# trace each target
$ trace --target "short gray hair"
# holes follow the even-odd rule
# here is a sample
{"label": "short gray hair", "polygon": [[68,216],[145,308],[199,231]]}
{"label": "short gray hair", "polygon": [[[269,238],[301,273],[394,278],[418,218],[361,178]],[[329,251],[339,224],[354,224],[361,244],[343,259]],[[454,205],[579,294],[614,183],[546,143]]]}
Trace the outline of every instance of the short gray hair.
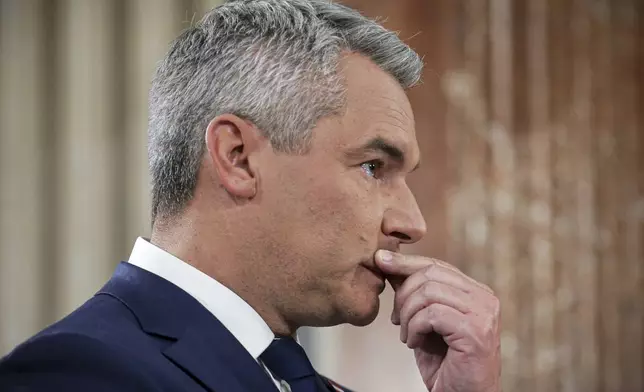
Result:
{"label": "short gray hair", "polygon": [[324,0],[238,0],[227,2],[208,12],[200,22],[184,31],[174,42],[159,66],[151,87],[149,106],[148,152],[152,183],[152,221],[159,216],[170,217],[180,213],[193,196],[198,173],[205,147],[204,136],[208,122],[220,114],[231,113],[254,123],[270,141],[274,149],[287,153],[304,153],[308,148],[311,132],[318,120],[326,116],[340,113],[345,105],[345,86],[337,68],[343,51],[364,54],[407,89],[418,82],[422,69],[422,62],[418,55],[395,34],[350,8]]}

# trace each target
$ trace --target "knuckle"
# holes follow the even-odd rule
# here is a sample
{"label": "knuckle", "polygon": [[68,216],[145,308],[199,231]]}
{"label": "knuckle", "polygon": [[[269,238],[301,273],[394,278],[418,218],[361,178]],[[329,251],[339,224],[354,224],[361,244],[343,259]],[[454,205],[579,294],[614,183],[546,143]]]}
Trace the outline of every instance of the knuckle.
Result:
{"label": "knuckle", "polygon": [[496,334],[497,328],[497,321],[496,317],[490,315],[484,319],[484,321],[482,329],[484,335],[489,337],[490,336]]}
{"label": "knuckle", "polygon": [[434,282],[428,281],[429,282],[425,282],[422,287],[422,292],[425,297],[430,297],[434,295],[435,291],[435,286],[436,286]]}
{"label": "knuckle", "polygon": [[414,315],[414,316],[407,319],[405,325],[407,326],[407,330],[410,334],[411,333],[415,331],[418,330],[423,322],[423,318],[418,316],[419,315]]}
{"label": "knuckle", "polygon": [[468,337],[464,342],[463,349],[466,354],[472,356],[476,356],[480,353],[485,350],[485,344],[483,335],[479,331],[476,327],[470,324],[466,324],[461,326],[462,334]]}
{"label": "knuckle", "polygon": [[434,304],[430,304],[424,311],[425,315],[425,319],[431,322],[433,320],[439,319],[443,314],[441,312],[439,307]]}
{"label": "knuckle", "polygon": [[499,298],[495,296],[493,296],[490,302],[490,306],[492,313],[492,317],[496,320],[500,319],[501,313],[501,304]]}
{"label": "knuckle", "polygon": [[432,277],[433,273],[434,274],[437,267],[437,263],[434,261],[432,261],[429,265],[422,270],[424,276],[428,278]]}
{"label": "knuckle", "polygon": [[468,353],[472,355],[486,355],[494,351],[498,345],[499,337],[498,318],[492,313],[484,314],[471,319],[463,326],[465,335],[469,336],[467,348]]}
{"label": "knuckle", "polygon": [[399,309],[400,316],[401,318],[401,322],[402,320],[406,320],[409,318],[408,316],[411,311],[411,309],[413,305],[412,301],[406,301]]}
{"label": "knuckle", "polygon": [[430,305],[436,302],[441,302],[441,290],[439,287],[438,283],[429,281],[425,283],[422,288],[423,301],[426,305]]}
{"label": "knuckle", "polygon": [[470,344],[467,345],[469,349],[469,353],[473,355],[481,355],[490,351],[493,346],[495,346],[496,336],[496,331],[491,324],[485,322],[480,325],[469,324],[466,328],[466,334],[470,336]]}
{"label": "knuckle", "polygon": [[497,340],[498,330],[498,320],[495,316],[490,314],[482,318],[481,323],[478,329],[479,333],[480,339],[483,344],[482,348],[487,348],[491,344]]}
{"label": "knuckle", "polygon": [[419,327],[426,324],[431,322],[435,318],[435,314],[433,311],[431,306],[429,306],[416,313],[409,318],[409,326]]}

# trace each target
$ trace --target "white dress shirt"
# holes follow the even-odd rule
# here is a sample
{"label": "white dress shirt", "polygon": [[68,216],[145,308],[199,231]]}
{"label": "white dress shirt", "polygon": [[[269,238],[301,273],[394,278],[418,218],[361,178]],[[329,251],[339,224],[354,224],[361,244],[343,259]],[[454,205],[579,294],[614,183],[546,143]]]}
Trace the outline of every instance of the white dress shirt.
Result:
{"label": "white dress shirt", "polygon": [[239,296],[213,278],[180,259],[139,237],[136,241],[128,262],[136,266],[146,270],[176,285],[198,301],[223,324],[248,352],[267,372],[275,384],[278,390],[285,392],[289,390],[285,382],[279,380],[268,370],[259,357],[268,347],[275,337],[268,325],[252,307]]}

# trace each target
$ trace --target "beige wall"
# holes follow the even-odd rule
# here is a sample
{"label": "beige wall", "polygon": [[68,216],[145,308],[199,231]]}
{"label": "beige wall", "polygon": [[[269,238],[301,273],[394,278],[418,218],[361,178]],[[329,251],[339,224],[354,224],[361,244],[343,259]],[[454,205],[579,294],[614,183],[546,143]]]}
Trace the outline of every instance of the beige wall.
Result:
{"label": "beige wall", "polygon": [[5,352],[32,333],[69,312],[101,286],[118,262],[127,258],[136,236],[149,233],[149,206],[146,141],[148,84],[157,61],[162,57],[170,42],[191,20],[219,2],[215,1],[135,0],[0,0],[0,9],[0,215],[0,352]]}
{"label": "beige wall", "polygon": [[[371,16],[381,16],[426,58],[424,84],[410,92],[424,166],[410,180],[429,225],[428,237],[406,251],[444,258],[496,289],[503,304],[504,391],[640,391],[644,389],[644,315],[642,273],[644,234],[644,120],[642,116],[644,3],[638,0],[378,0],[345,0]],[[0,0],[0,354],[73,309],[103,284],[119,260],[126,259],[136,236],[149,233],[149,207],[146,147],[147,88],[154,67],[177,32],[218,1],[196,0]],[[398,341],[398,330],[388,322],[392,293],[383,296],[381,317],[369,328],[340,327],[307,331],[304,338],[320,371],[362,391],[423,391],[412,354]]]}
{"label": "beige wall", "polygon": [[[644,126],[642,94],[644,90],[644,3],[640,0],[379,0],[345,0],[372,16],[387,16],[389,25],[426,57],[425,83],[410,93],[423,160],[422,170],[409,180],[429,223],[430,233],[410,251],[444,258],[495,289],[502,302],[503,385],[505,391],[644,391],[644,315],[642,273],[644,258]],[[345,344],[361,345],[393,338],[384,322],[354,335]],[[356,366],[345,366],[345,374],[365,374]]]}

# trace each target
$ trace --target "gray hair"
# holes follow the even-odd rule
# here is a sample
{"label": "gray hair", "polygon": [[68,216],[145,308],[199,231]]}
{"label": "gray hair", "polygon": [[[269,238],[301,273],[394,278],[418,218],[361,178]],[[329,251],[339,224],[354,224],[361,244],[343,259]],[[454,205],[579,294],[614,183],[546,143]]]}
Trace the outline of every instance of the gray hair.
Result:
{"label": "gray hair", "polygon": [[193,195],[205,146],[204,140],[205,130],[209,121],[220,114],[231,113],[254,123],[270,141],[275,150],[287,153],[306,153],[314,125],[323,117],[341,113],[346,101],[345,86],[337,68],[343,51],[364,54],[407,89],[418,82],[422,69],[422,62],[418,55],[395,34],[350,8],[324,0],[238,0],[227,2],[208,12],[200,22],[184,31],[174,42],[159,66],[151,87],[149,107],[149,161],[152,180],[152,221],[159,216],[170,217],[182,211]]}

